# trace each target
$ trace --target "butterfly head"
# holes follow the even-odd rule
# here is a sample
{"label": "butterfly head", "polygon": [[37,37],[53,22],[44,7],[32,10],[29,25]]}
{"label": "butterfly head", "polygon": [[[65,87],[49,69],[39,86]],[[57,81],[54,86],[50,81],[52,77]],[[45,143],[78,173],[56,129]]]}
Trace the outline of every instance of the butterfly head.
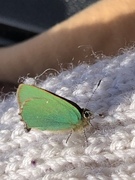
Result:
{"label": "butterfly head", "polygon": [[82,115],[84,119],[88,119],[89,120],[93,118],[93,115],[90,110],[86,109],[82,109]]}
{"label": "butterfly head", "polygon": [[87,109],[82,109],[82,115],[83,127],[84,127],[91,124],[90,121],[94,116],[93,115],[91,111]]}

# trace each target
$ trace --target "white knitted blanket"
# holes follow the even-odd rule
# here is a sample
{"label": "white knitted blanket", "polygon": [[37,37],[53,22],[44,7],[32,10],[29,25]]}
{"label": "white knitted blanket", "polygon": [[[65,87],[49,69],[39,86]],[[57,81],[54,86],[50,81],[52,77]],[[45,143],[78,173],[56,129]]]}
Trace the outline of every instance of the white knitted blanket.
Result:
{"label": "white knitted blanket", "polygon": [[[109,60],[105,59],[93,65],[83,64],[73,69],[61,72],[59,75],[49,77],[44,81],[39,83],[38,86],[54,92],[75,102],[81,107],[90,109],[96,117],[90,121],[94,127],[86,129],[87,143],[85,141],[84,133],[73,133],[68,142],[66,144],[66,140],[69,134],[68,133],[58,134],[49,134],[42,131],[32,130],[28,133],[25,132],[23,122],[20,121],[21,118],[18,114],[18,106],[15,94],[12,94],[9,98],[1,100],[0,105],[0,180],[82,180],[106,180],[110,179],[123,180],[130,180],[135,179],[135,50],[131,50],[124,52],[124,54]],[[91,96],[98,83],[102,78],[102,82],[92,97]],[[24,83],[30,84],[35,80],[31,78],[27,78]],[[104,113],[104,118],[97,115],[101,113]]]}

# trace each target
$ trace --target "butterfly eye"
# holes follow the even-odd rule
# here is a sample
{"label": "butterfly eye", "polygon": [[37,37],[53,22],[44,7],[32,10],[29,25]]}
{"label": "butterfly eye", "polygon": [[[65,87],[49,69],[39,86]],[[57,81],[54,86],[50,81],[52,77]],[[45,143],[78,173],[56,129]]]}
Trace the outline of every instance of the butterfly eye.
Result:
{"label": "butterfly eye", "polygon": [[85,109],[83,111],[83,117],[87,119],[92,118],[92,114],[89,110]]}

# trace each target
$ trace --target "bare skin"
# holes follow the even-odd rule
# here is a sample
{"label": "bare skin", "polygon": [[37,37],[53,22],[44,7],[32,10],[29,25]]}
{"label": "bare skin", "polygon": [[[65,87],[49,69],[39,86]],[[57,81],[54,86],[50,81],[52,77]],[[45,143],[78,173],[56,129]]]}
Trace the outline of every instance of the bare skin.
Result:
{"label": "bare skin", "polygon": [[16,45],[0,49],[0,59],[1,63],[0,70],[0,81],[2,82],[17,83],[18,78],[21,76],[26,76],[29,72],[31,76],[34,76],[41,73],[48,68],[54,68],[58,70],[60,69],[59,63],[63,63],[66,68],[67,64],[71,62],[75,65],[77,65],[78,61],[88,61],[89,59],[90,63],[95,63],[96,58],[91,55],[93,51],[105,54],[106,55],[116,55],[120,48],[124,47],[135,41],[135,0],[102,0],[92,5],[68,19],[67,20],[56,25],[47,31],[31,39]]}

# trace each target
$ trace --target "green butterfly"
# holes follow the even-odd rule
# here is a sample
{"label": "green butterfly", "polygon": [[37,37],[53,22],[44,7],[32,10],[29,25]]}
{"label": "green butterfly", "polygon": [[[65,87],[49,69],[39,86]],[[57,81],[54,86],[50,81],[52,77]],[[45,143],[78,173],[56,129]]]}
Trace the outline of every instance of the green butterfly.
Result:
{"label": "green butterfly", "polygon": [[80,108],[77,104],[65,98],[59,96],[53,93],[35,86],[23,84],[20,84],[17,90],[17,97],[19,105],[20,113],[21,116],[26,125],[26,129],[29,131],[32,128],[36,128],[42,130],[53,131],[62,131],[71,130],[76,131],[80,129],[84,129],[87,125],[90,125],[90,119],[92,118],[92,114],[88,109],[84,109]]}

